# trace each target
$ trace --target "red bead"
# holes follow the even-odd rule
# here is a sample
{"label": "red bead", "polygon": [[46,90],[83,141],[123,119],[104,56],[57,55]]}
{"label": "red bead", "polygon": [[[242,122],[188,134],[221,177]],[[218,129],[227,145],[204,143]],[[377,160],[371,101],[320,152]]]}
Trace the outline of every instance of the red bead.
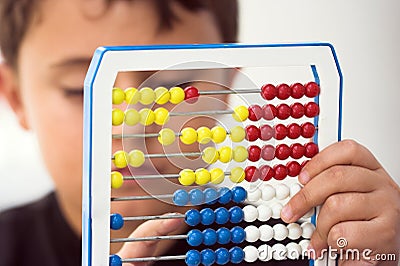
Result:
{"label": "red bead", "polygon": [[289,124],[287,128],[288,129],[288,133],[287,136],[291,139],[296,139],[300,137],[302,132],[302,129],[300,125],[295,123],[291,123],[293,124]]}
{"label": "red bead", "polygon": [[305,88],[302,84],[298,83],[295,83],[291,85],[291,96],[296,99],[299,99],[303,97],[305,93]]}
{"label": "red bead", "polygon": [[291,153],[291,149],[285,144],[280,144],[276,146],[275,153],[275,157],[280,160],[284,160],[288,158],[289,157]]}
{"label": "red bead", "polygon": [[252,105],[248,107],[249,115],[249,120],[253,121],[257,121],[261,119],[263,116],[263,112],[262,108],[258,105]]}
{"label": "red bead", "polygon": [[260,129],[257,127],[253,125],[249,125],[245,127],[246,136],[246,140],[250,141],[254,141],[260,138]]}
{"label": "red bead", "polygon": [[277,110],[275,106],[271,104],[267,104],[262,107],[263,111],[263,118],[266,120],[273,120],[277,115]]}
{"label": "red bead", "polygon": [[294,159],[298,159],[304,156],[305,152],[305,148],[302,144],[298,143],[295,143],[290,146],[291,151],[291,155],[290,156]]}
{"label": "red bead", "polygon": [[318,148],[317,144],[313,143],[314,142],[310,142],[306,144],[305,145],[305,151],[304,155],[308,158],[312,158],[313,157],[319,152],[319,148]]}
{"label": "red bead", "polygon": [[277,88],[278,92],[277,95],[278,99],[285,100],[289,98],[291,94],[291,88],[286,84],[279,84]]}
{"label": "red bead", "polygon": [[257,146],[253,145],[252,145],[248,147],[248,160],[255,162],[259,160],[261,155],[261,148]]}
{"label": "red bead", "polygon": [[277,90],[275,86],[271,84],[265,84],[267,85],[263,85],[261,89],[261,96],[266,100],[271,100],[275,98],[277,94]]}
{"label": "red bead", "polygon": [[254,182],[259,179],[260,179],[261,175],[259,170],[254,166],[247,166],[244,171],[245,171],[245,179],[249,182]]}
{"label": "red bead", "polygon": [[284,104],[280,104],[276,107],[277,109],[277,118],[284,120],[290,117],[291,113],[291,109],[287,104],[283,103]]}
{"label": "red bead", "polygon": [[299,175],[300,171],[301,171],[302,167],[297,161],[291,161],[287,163],[286,167],[288,171],[288,176],[294,177]]}
{"label": "red bead", "polygon": [[304,115],[305,111],[305,107],[300,103],[296,102],[297,103],[294,103],[290,106],[291,110],[291,116],[296,119],[298,119],[302,117]]}
{"label": "red bead", "polygon": [[189,103],[193,103],[197,102],[199,96],[199,92],[197,88],[193,86],[189,86],[184,89],[185,96],[185,100]]}
{"label": "red bead", "polygon": [[278,124],[274,126],[275,136],[274,136],[276,140],[280,140],[284,139],[287,135],[288,134],[288,130],[287,127],[282,124]]}
{"label": "red bead", "polygon": [[304,168],[305,166],[310,160],[306,160],[301,163],[301,168]]}
{"label": "red bead", "polygon": [[279,164],[275,166],[274,165],[274,169],[273,167],[275,173],[274,178],[277,180],[282,180],[288,175],[288,171],[286,167],[287,166],[281,165],[283,164]]}
{"label": "red bead", "polygon": [[267,161],[270,161],[274,159],[275,157],[275,150],[274,146],[273,146],[269,144],[265,144],[261,149],[261,158],[262,158]]}
{"label": "red bead", "polygon": [[318,84],[314,82],[310,82],[305,85],[306,92],[305,90],[305,95],[310,98],[316,97],[320,92],[320,88]]}
{"label": "red bead", "polygon": [[264,181],[268,181],[272,179],[273,178],[275,174],[274,169],[267,165],[263,165],[259,168],[260,174],[260,179]]}
{"label": "red bead", "polygon": [[311,123],[310,122],[306,122],[301,125],[302,129],[302,131],[301,135],[305,138],[310,138],[314,136],[315,132],[315,126]]}
{"label": "red bead", "polygon": [[319,106],[314,102],[308,102],[310,103],[306,103],[304,107],[305,107],[305,115],[310,118],[317,116],[319,113]]}
{"label": "red bead", "polygon": [[270,126],[266,124],[260,126],[260,139],[264,141],[267,141],[271,139],[274,135],[274,129]]}

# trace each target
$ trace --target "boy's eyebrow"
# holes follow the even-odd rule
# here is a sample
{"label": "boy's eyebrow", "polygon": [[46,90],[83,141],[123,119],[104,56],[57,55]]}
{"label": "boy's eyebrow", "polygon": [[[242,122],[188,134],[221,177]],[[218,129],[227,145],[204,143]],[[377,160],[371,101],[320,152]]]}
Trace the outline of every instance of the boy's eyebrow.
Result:
{"label": "boy's eyebrow", "polygon": [[60,68],[69,67],[86,65],[89,66],[91,59],[91,57],[73,57],[71,58],[63,59],[50,65],[51,68]]}

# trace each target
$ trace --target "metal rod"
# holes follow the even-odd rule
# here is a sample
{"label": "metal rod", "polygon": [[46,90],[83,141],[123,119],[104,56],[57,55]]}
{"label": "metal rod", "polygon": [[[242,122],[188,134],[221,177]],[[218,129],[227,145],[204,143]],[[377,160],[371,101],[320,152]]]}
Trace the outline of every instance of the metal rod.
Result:
{"label": "metal rod", "polygon": [[171,198],[173,197],[173,194],[166,194],[164,195],[158,195],[150,196],[152,195],[140,196],[135,196],[117,197],[113,197],[112,196],[111,201],[122,201],[139,200],[157,199],[159,199],[164,198],[162,199]]}
{"label": "metal rod", "polygon": [[158,256],[139,258],[135,258],[121,259],[122,263],[139,262],[160,261],[165,260],[163,261],[176,260],[181,260],[186,259],[186,255],[176,255],[174,256]]}
{"label": "metal rod", "polygon": [[261,90],[259,89],[238,89],[234,90],[223,90],[205,91],[199,91],[199,95],[209,95],[226,94],[237,94],[241,93],[245,94],[256,93],[261,93]]}
{"label": "metal rod", "polygon": [[123,220],[126,221],[130,221],[147,220],[165,219],[170,219],[185,218],[185,214],[180,214],[176,213],[178,214],[159,215],[149,216],[141,216],[127,217],[123,217]]}
{"label": "metal rod", "polygon": [[187,235],[174,235],[168,236],[168,235],[166,236],[151,236],[147,237],[129,238],[119,238],[111,239],[110,242],[111,243],[132,242],[147,241],[170,240],[175,240],[186,239],[187,237]]}

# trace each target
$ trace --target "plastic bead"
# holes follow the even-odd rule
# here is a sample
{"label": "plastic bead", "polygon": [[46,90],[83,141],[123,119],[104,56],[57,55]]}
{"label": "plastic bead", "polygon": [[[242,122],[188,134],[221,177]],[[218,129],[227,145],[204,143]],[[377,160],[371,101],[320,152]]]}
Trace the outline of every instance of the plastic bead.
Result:
{"label": "plastic bead", "polygon": [[163,128],[159,133],[158,139],[159,143],[165,146],[173,144],[175,141],[175,132],[172,130],[168,128]]}
{"label": "plastic bead", "polygon": [[148,87],[144,87],[139,90],[140,94],[140,98],[139,102],[144,105],[149,105],[153,103],[155,99],[155,95],[154,91],[150,88]]}
{"label": "plastic bead", "polygon": [[211,129],[212,136],[212,140],[213,142],[218,144],[219,143],[223,143],[221,142],[225,141],[227,134],[226,130],[222,127],[220,126],[216,126]]}
{"label": "plastic bead", "polygon": [[244,128],[239,126],[234,126],[236,127],[231,128],[230,133],[230,137],[233,142],[240,142],[244,140],[246,135]]}
{"label": "plastic bead", "polygon": [[300,241],[299,244],[302,250],[302,254],[308,255],[306,254],[308,254],[307,250],[308,252],[308,248],[310,244],[310,240],[306,239],[304,239]]}
{"label": "plastic bead", "polygon": [[144,108],[139,111],[140,119],[140,123],[145,126],[148,126],[154,123],[155,119],[155,115],[153,111],[151,109],[147,108]]}
{"label": "plastic bead", "polygon": [[311,158],[315,156],[319,151],[317,144],[316,144],[312,142],[305,144],[305,150],[304,154],[307,158]]}
{"label": "plastic bead", "polygon": [[245,240],[246,236],[246,234],[243,228],[238,226],[234,226],[230,231],[231,231],[231,242],[236,244],[240,244],[241,243]]}
{"label": "plastic bead", "polygon": [[218,198],[218,202],[222,204],[226,204],[230,202],[232,200],[233,194],[232,196],[232,192],[229,188],[225,187],[221,187],[220,189],[219,187],[218,193],[219,197]]}
{"label": "plastic bead", "polygon": [[170,118],[168,110],[162,107],[158,107],[160,108],[155,109],[154,113],[155,117],[154,121],[156,124],[161,126],[166,124],[169,120]]}
{"label": "plastic bead", "polygon": [[208,229],[203,230],[203,244],[207,246],[209,246],[214,245],[217,241],[217,235],[215,230],[210,228],[206,228]]}
{"label": "plastic bead", "polygon": [[275,187],[276,195],[276,199],[281,200],[283,200],[287,198],[290,194],[289,187],[287,185],[283,184],[279,184]]}
{"label": "plastic bead", "polygon": [[306,239],[310,239],[312,235],[315,230],[315,227],[312,223],[308,222],[303,222],[305,223],[301,224],[302,232],[302,237]]}
{"label": "plastic bead", "polygon": [[279,164],[274,166],[274,171],[275,173],[274,178],[277,180],[282,180],[287,176],[288,172],[287,168],[285,168],[287,167],[281,164]]}
{"label": "plastic bead", "polygon": [[219,265],[223,265],[228,263],[230,259],[230,255],[229,251],[225,248],[221,248],[223,247],[219,248],[215,251],[216,259],[216,263]]}
{"label": "plastic bead", "polygon": [[291,109],[287,104],[283,103],[281,104],[280,104],[276,107],[277,109],[277,118],[284,120],[290,117],[291,113]]}
{"label": "plastic bead", "polygon": [[129,160],[129,165],[133,167],[137,168],[143,165],[145,161],[144,153],[142,151],[138,150],[133,150],[128,154]]}
{"label": "plastic bead", "polygon": [[305,147],[301,144],[299,143],[295,143],[290,146],[291,153],[290,156],[294,159],[298,159],[304,156],[305,151]]}
{"label": "plastic bead", "polygon": [[249,113],[248,109],[244,106],[238,106],[234,108],[234,111],[232,115],[235,120],[239,122],[243,122],[244,121],[248,118],[249,114]]}
{"label": "plastic bead", "polygon": [[193,170],[189,169],[184,169],[180,171],[178,181],[179,179],[180,184],[187,186],[191,185],[195,182],[196,178],[195,173]]}
{"label": "plastic bead", "polygon": [[174,87],[169,90],[170,95],[170,99],[169,101],[173,104],[178,104],[182,102],[185,98],[185,93],[183,89],[179,87]]}
{"label": "plastic bead", "polygon": [[264,181],[268,181],[272,179],[273,178],[275,174],[274,169],[267,165],[263,165],[259,168],[261,175],[260,179]]}
{"label": "plastic bead", "polygon": [[247,262],[251,263],[256,261],[258,259],[258,255],[259,253],[257,248],[253,246],[246,246],[243,250],[245,254],[244,260]]}
{"label": "plastic bead", "polygon": [[110,215],[110,228],[113,230],[118,230],[122,228],[124,224],[124,222],[123,218],[120,214],[116,213]]}
{"label": "plastic bead", "polygon": [[189,200],[191,204],[197,206],[195,205],[200,205],[204,203],[204,196],[203,192],[199,189],[196,188],[189,191]]}
{"label": "plastic bead", "polygon": [[301,126],[295,123],[294,123],[287,125],[288,132],[287,134],[288,138],[292,139],[296,139],[300,137],[301,135],[302,130]]}
{"label": "plastic bead", "polygon": [[217,242],[220,244],[228,244],[231,240],[231,235],[230,230],[224,227],[221,227],[216,231],[217,235]]}
{"label": "plastic bead", "polygon": [[318,84],[314,82],[310,82],[305,85],[306,92],[305,90],[305,95],[310,98],[316,97],[320,92],[320,88]]}
{"label": "plastic bead", "polygon": [[301,135],[305,138],[310,138],[314,136],[315,132],[315,126],[311,123],[309,122],[307,122],[301,125],[302,129],[302,131]]}
{"label": "plastic bead", "polygon": [[109,266],[122,266],[122,260],[118,255],[114,254],[115,255],[110,255],[109,258]]}
{"label": "plastic bead", "polygon": [[234,223],[239,223],[243,220],[244,216],[243,210],[239,207],[238,206],[234,206],[229,209],[230,218],[230,222],[236,224]]}
{"label": "plastic bead", "polygon": [[262,204],[258,206],[257,205],[258,216],[258,220],[262,222],[268,221],[271,218],[272,214],[272,209],[267,205]]}
{"label": "plastic bead", "polygon": [[244,219],[247,222],[254,222],[258,217],[258,211],[256,207],[252,205],[245,205],[247,206],[243,207]]}
{"label": "plastic bead", "polygon": [[244,229],[245,231],[246,238],[245,238],[247,242],[248,242],[252,243],[258,241],[260,237],[260,231],[256,226],[252,225],[248,226]]}
{"label": "plastic bead", "polygon": [[120,188],[123,184],[124,181],[123,176],[120,172],[116,171],[112,171],[111,174],[111,188],[116,189]]}
{"label": "plastic bead", "polygon": [[170,99],[170,94],[167,88],[163,87],[158,87],[154,90],[155,96],[155,103],[160,104],[158,105],[163,105],[167,103]]}
{"label": "plastic bead", "polygon": [[259,128],[253,125],[249,125],[245,127],[246,135],[246,140],[251,141],[255,141],[260,138],[260,135],[261,133]]}
{"label": "plastic bead", "polygon": [[270,84],[266,84],[261,87],[261,96],[266,100],[271,100],[275,98],[278,92],[276,87],[274,85]]}
{"label": "plastic bead", "polygon": [[287,250],[285,245],[279,243],[278,244],[274,244],[271,249],[273,258],[275,260],[281,261],[286,259],[287,254]]}
{"label": "plastic bead", "polygon": [[214,184],[218,184],[222,183],[225,177],[225,174],[221,168],[215,168],[210,170],[210,182]]}
{"label": "plastic bead", "polygon": [[190,127],[185,127],[187,128],[182,129],[180,137],[181,142],[187,145],[189,145],[195,143],[197,140],[197,134],[196,130]]}
{"label": "plastic bead", "polygon": [[204,185],[210,182],[211,176],[208,170],[207,170],[203,168],[200,168],[195,171],[195,183],[198,185]]}
{"label": "plastic bead", "polygon": [[126,125],[131,126],[133,126],[139,123],[140,119],[140,117],[139,112],[135,109],[127,109],[125,112],[125,116],[124,120]]}
{"label": "plastic bead", "polygon": [[272,249],[272,247],[267,244],[263,244],[258,247],[259,259],[259,260],[264,262],[272,260],[272,256],[273,256],[271,251]]}
{"label": "plastic bead", "polygon": [[241,248],[234,246],[236,247],[232,247],[229,251],[230,255],[231,260],[230,258],[231,263],[236,264],[240,264],[243,260],[245,255],[243,250]]}
{"label": "plastic bead", "polygon": [[280,219],[280,214],[283,207],[281,203],[275,202],[277,203],[272,204],[271,208],[272,210],[272,218],[275,219]]}
{"label": "plastic bead", "polygon": [[301,188],[300,184],[296,183],[295,183],[291,185],[290,188],[290,197],[292,197],[296,194],[301,190]]}
{"label": "plastic bead", "polygon": [[113,160],[114,165],[118,168],[125,168],[128,164],[128,154],[124,151],[118,151],[113,154],[114,159]]}
{"label": "plastic bead", "polygon": [[194,226],[198,225],[201,221],[201,216],[200,212],[196,209],[189,209],[185,214],[185,222],[190,226]]}
{"label": "plastic bead", "polygon": [[264,201],[268,201],[272,200],[275,196],[276,195],[276,191],[275,188],[268,184],[264,184],[262,188],[262,200]]}
{"label": "plastic bead", "polygon": [[283,224],[276,224],[273,226],[274,234],[274,239],[278,241],[281,241],[288,237],[288,232],[289,234],[288,228]]}
{"label": "plastic bead", "polygon": [[239,183],[243,181],[245,177],[245,173],[243,169],[244,168],[238,167],[234,167],[230,172],[230,173],[229,177],[231,181],[235,183]]}
{"label": "plastic bead", "polygon": [[262,194],[260,189],[259,188],[255,188],[251,189],[250,187],[248,194],[247,199],[249,202],[256,202],[261,199],[261,194]]}
{"label": "plastic bead", "polygon": [[214,264],[216,259],[216,256],[214,251],[210,249],[205,249],[201,251],[201,263],[205,266],[209,266]]}
{"label": "plastic bead", "polygon": [[275,151],[275,157],[280,160],[285,160],[290,157],[291,151],[290,147],[283,143],[277,145]]}
{"label": "plastic bead", "polygon": [[209,225],[213,223],[214,223],[215,219],[215,215],[214,211],[209,208],[205,208],[200,211],[201,219],[201,223],[204,225]]}
{"label": "plastic bead", "polygon": [[291,242],[286,245],[287,253],[287,258],[293,260],[298,260],[300,257],[302,253],[300,252],[302,251],[301,247],[298,243],[292,242]]}
{"label": "plastic bead", "polygon": [[261,158],[263,158],[263,160],[270,161],[274,159],[275,157],[275,147],[270,144],[265,144],[261,149]]}
{"label": "plastic bead", "polygon": [[291,95],[291,88],[286,84],[281,84],[277,86],[278,93],[277,94],[278,99],[283,100],[284,100],[288,99]]}
{"label": "plastic bead", "polygon": [[305,88],[302,84],[298,83],[295,83],[291,85],[291,95],[294,99],[298,99],[302,98],[305,94]]}
{"label": "plastic bead", "polygon": [[246,181],[250,182],[254,182],[260,178],[260,171],[256,168],[258,167],[252,166],[247,166],[244,171],[245,171],[245,177]]}
{"label": "plastic bead", "polygon": [[218,224],[226,224],[229,220],[229,212],[226,208],[222,207],[220,207],[215,210],[216,219],[215,217],[215,222]]}
{"label": "plastic bead", "polygon": [[275,106],[271,104],[267,104],[262,107],[263,111],[263,118],[266,120],[273,120],[276,116],[277,118],[277,110]]}
{"label": "plastic bead", "polygon": [[258,105],[251,105],[248,107],[249,115],[249,120],[253,121],[257,121],[261,119],[263,115],[263,111],[261,107]]}
{"label": "plastic bead", "polygon": [[173,195],[173,203],[178,206],[186,206],[189,201],[189,196],[188,192],[182,189],[178,189],[180,190],[176,190]]}
{"label": "plastic bead", "polygon": [[216,162],[219,158],[219,152],[215,149],[217,148],[212,147],[208,147],[204,149],[202,153],[202,158],[204,162],[208,164],[212,164]]}
{"label": "plastic bead", "polygon": [[215,204],[217,202],[218,198],[218,192],[213,188],[206,188],[203,192],[204,196],[204,200],[206,204]]}
{"label": "plastic bead", "polygon": [[261,148],[257,146],[253,145],[252,145],[248,147],[248,160],[255,162],[259,160],[261,155]]}
{"label": "plastic bead", "polygon": [[264,242],[268,242],[268,241],[272,240],[272,239],[274,235],[274,231],[272,227],[271,226],[267,224],[264,224],[259,227],[260,233],[260,240]]}
{"label": "plastic bead", "polygon": [[184,100],[189,103],[193,104],[193,103],[197,102],[199,95],[200,95],[198,89],[196,87],[192,86],[189,86],[184,89],[185,96]]}
{"label": "plastic bead", "polygon": [[274,135],[274,131],[272,127],[266,124],[260,126],[260,139],[264,141],[267,141],[271,139]]}
{"label": "plastic bead", "polygon": [[314,102],[308,102],[310,103],[306,103],[304,107],[305,107],[305,116],[309,117],[310,118],[317,116],[319,113],[319,106]]}
{"label": "plastic bead", "polygon": [[201,255],[199,251],[195,250],[188,250],[186,254],[185,263],[189,266],[198,266],[200,264],[201,260]]}
{"label": "plastic bead", "polygon": [[191,229],[187,234],[187,243],[191,246],[199,246],[203,241],[203,234],[200,230],[196,229]]}
{"label": "plastic bead", "polygon": [[293,177],[298,176],[301,170],[301,165],[296,161],[292,161],[287,163],[286,167],[288,171],[288,176]]}
{"label": "plastic bead", "polygon": [[121,88],[115,87],[112,91],[112,104],[118,105],[123,103],[125,99],[125,94],[123,90]]}
{"label": "plastic bead", "polygon": [[244,162],[248,157],[248,153],[247,149],[243,146],[235,146],[233,150],[233,160],[237,162]]}
{"label": "plastic bead", "polygon": [[218,149],[219,157],[219,161],[223,163],[227,163],[231,161],[233,157],[233,153],[232,149],[228,146],[224,146]]}
{"label": "plastic bead", "polygon": [[231,191],[232,193],[232,201],[235,203],[243,203],[244,201],[247,197],[247,192],[244,188],[240,186],[235,186],[237,187],[233,187]]}
{"label": "plastic bead", "polygon": [[114,126],[118,126],[122,124],[124,120],[124,112],[122,110],[118,109],[113,109],[112,112],[112,125]]}
{"label": "plastic bead", "polygon": [[205,144],[209,143],[212,139],[212,133],[210,129],[206,127],[200,127],[196,130],[197,134],[197,141],[201,144]]}
{"label": "plastic bead", "polygon": [[291,110],[291,116],[296,119],[298,119],[304,116],[305,112],[305,110],[304,106],[300,103],[296,102],[298,103],[294,103],[290,106]]}
{"label": "plastic bead", "polygon": [[280,140],[284,139],[287,135],[288,134],[288,130],[287,127],[282,124],[278,124],[274,126],[274,130],[275,134],[274,136],[276,140]]}
{"label": "plastic bead", "polygon": [[300,238],[302,235],[302,229],[300,225],[296,223],[291,223],[287,225],[288,233],[288,238],[292,240],[296,240]]}
{"label": "plastic bead", "polygon": [[131,104],[136,104],[140,100],[140,96],[141,96],[139,92],[136,88],[131,87],[126,89],[125,88],[124,94],[125,92],[125,102],[130,105]]}

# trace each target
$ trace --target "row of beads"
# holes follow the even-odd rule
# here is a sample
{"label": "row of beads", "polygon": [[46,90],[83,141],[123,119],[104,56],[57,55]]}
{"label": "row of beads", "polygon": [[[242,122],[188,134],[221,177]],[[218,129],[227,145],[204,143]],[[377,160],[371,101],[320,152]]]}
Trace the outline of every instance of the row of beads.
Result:
{"label": "row of beads", "polygon": [[295,119],[298,119],[304,116],[311,118],[317,116],[319,113],[319,106],[314,102],[309,102],[304,105],[298,102],[297,102],[290,105],[290,106],[284,103],[275,106],[271,104],[267,104],[262,107],[258,105],[252,105],[248,107],[248,119],[252,121],[259,121],[262,117],[266,120],[273,120],[275,117],[281,120],[285,120],[291,117]]}
{"label": "row of beads", "polygon": [[304,95],[310,98],[316,97],[320,92],[320,88],[318,84],[314,82],[310,82],[304,85],[299,83],[295,83],[290,86],[286,84],[281,84],[277,86],[270,84],[263,85],[261,89],[261,93],[262,97],[266,100],[271,100],[276,97],[281,100],[285,100],[291,97],[295,99],[301,99]]}
{"label": "row of beads", "polygon": [[235,226],[229,230],[225,227],[221,227],[216,232],[214,229],[210,228],[205,229],[202,231],[195,229],[190,230],[187,235],[187,243],[191,246],[198,246],[202,244],[209,246],[213,245],[217,243],[222,244],[227,244],[231,242],[235,244],[239,244],[245,241],[246,235],[245,229],[239,226]]}
{"label": "row of beads", "polygon": [[292,184],[289,186],[285,184],[281,183],[274,186],[273,186],[269,184],[263,184],[260,188],[258,187],[250,189],[252,190],[247,191],[247,200],[251,202],[256,202],[260,200],[265,201],[271,201],[272,199],[281,200],[285,200],[285,199],[293,197],[301,188],[301,186],[297,183]]}
{"label": "row of beads", "polygon": [[[243,209],[244,216],[243,219],[246,222],[251,223],[257,220],[263,222],[267,221],[272,218],[273,219],[280,219],[281,209],[282,211],[283,205],[279,202],[275,202],[273,203],[268,205],[264,203],[256,207],[257,206],[251,205],[246,205]],[[302,217],[306,219],[310,217],[314,214],[314,208],[307,213]]]}
{"label": "row of beads", "polygon": [[287,259],[296,260],[302,257],[307,256],[308,247],[310,244],[310,240],[304,239],[298,243],[292,242],[288,243],[286,246],[280,243],[275,244],[271,246],[267,244],[264,244],[258,247],[252,246],[246,246],[243,250],[245,254],[244,261],[250,263],[254,262],[258,259],[262,261],[269,261],[273,259],[276,260],[283,260]]}

